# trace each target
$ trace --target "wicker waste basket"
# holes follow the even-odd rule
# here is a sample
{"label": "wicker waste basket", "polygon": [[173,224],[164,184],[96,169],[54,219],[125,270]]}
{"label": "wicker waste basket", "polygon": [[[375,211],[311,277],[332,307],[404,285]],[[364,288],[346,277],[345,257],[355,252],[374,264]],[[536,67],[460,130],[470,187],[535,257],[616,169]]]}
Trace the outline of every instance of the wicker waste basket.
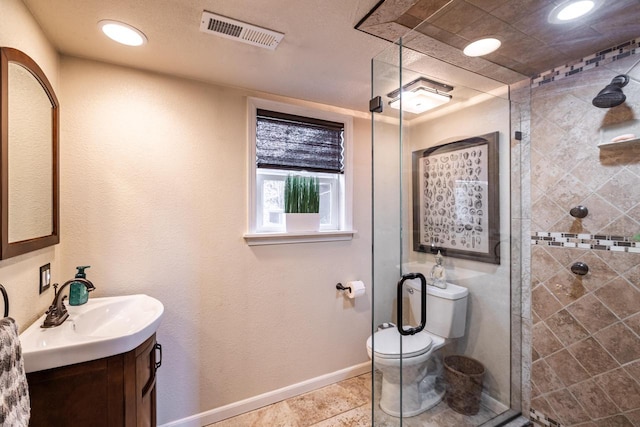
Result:
{"label": "wicker waste basket", "polygon": [[446,386],[446,390],[445,399],[450,408],[464,415],[473,415],[479,413],[481,395],[485,370],[484,366],[478,361],[469,357],[458,355],[451,355],[444,358],[444,375]]}

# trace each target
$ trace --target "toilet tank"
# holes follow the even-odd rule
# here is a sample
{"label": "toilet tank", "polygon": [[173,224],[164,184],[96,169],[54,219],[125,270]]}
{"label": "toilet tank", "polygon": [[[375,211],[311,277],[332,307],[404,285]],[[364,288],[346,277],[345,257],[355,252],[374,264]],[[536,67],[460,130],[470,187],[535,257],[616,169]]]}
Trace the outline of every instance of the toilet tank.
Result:
{"label": "toilet tank", "polygon": [[[443,289],[432,286],[427,286],[427,317],[425,329],[429,332],[444,338],[455,338],[462,337],[465,332],[468,293],[468,289],[451,283],[447,283],[447,288]],[[409,301],[413,317],[413,319],[421,319],[421,290],[419,280],[410,280],[405,283],[413,292],[409,291]]]}

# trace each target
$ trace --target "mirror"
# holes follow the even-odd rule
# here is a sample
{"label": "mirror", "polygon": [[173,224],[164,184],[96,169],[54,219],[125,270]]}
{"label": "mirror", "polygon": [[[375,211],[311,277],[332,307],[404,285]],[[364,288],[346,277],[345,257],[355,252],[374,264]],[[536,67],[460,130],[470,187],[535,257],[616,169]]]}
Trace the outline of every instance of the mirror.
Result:
{"label": "mirror", "polygon": [[19,50],[4,47],[0,49],[0,120],[1,148],[0,179],[1,213],[0,258],[5,259],[59,243],[58,152],[59,105],[52,87],[40,67],[28,56]]}

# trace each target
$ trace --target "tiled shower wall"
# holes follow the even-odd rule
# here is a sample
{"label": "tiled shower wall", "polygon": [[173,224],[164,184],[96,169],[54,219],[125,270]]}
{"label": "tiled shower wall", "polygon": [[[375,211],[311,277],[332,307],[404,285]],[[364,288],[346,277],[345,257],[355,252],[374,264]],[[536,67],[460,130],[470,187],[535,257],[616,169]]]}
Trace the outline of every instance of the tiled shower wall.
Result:
{"label": "tiled shower wall", "polygon": [[[640,233],[640,143],[599,150],[602,129],[619,126],[619,134],[634,133],[640,138],[640,67],[634,66],[640,55],[632,56],[531,89],[531,315],[532,321],[531,416],[536,424],[590,427],[625,426],[640,426],[640,245],[632,237]],[[599,109],[591,105],[591,100],[615,75],[629,73],[632,81],[623,89],[628,98],[626,104],[610,109]],[[576,219],[569,215],[570,208],[579,205],[587,206],[589,213],[585,219]],[[584,276],[574,275],[569,268],[577,261],[586,262],[590,271]]]}

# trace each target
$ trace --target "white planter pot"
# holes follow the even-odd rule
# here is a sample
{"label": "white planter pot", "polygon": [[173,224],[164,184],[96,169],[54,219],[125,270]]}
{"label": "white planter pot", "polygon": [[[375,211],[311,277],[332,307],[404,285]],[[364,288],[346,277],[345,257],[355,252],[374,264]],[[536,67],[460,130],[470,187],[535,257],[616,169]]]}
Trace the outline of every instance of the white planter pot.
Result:
{"label": "white planter pot", "polygon": [[285,213],[285,224],[287,232],[296,232],[319,231],[320,223],[320,213]]}

